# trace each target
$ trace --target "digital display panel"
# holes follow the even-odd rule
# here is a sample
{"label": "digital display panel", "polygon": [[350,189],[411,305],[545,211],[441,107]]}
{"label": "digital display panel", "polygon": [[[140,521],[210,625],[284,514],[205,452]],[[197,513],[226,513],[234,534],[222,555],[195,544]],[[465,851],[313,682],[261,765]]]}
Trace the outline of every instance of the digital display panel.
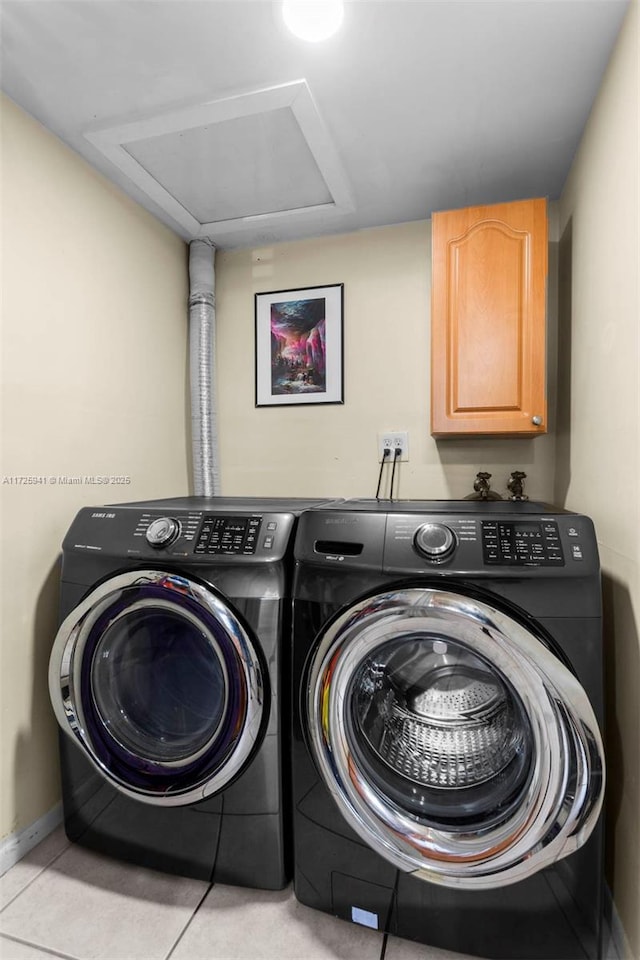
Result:
{"label": "digital display panel", "polygon": [[245,519],[230,519],[223,522],[223,528],[225,532],[236,534],[243,534],[246,530],[248,521]]}
{"label": "digital display panel", "polygon": [[531,521],[519,521],[513,524],[513,529],[515,537],[522,536],[542,536],[541,524]]}

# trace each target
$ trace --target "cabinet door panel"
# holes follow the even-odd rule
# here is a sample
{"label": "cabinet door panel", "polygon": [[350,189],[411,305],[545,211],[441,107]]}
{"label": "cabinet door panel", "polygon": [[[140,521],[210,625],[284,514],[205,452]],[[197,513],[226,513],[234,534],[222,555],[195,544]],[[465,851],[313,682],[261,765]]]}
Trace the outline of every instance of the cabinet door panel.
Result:
{"label": "cabinet door panel", "polygon": [[536,200],[433,214],[432,346],[432,433],[437,436],[486,434],[535,435],[546,431],[545,339],[547,242],[546,201]]}

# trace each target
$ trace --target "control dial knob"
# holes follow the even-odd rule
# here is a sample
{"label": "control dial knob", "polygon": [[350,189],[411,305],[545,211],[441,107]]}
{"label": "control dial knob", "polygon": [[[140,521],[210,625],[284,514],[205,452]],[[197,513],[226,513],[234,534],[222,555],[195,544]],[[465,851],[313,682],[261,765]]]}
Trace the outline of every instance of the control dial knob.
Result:
{"label": "control dial knob", "polygon": [[414,544],[417,551],[429,560],[436,561],[442,561],[452,553],[456,545],[455,535],[449,527],[440,523],[426,522],[416,532],[414,538]]}
{"label": "control dial knob", "polygon": [[173,518],[167,517],[161,517],[152,520],[147,529],[146,534],[146,540],[152,547],[159,548],[169,545],[176,539],[180,532],[180,525],[178,521]]}

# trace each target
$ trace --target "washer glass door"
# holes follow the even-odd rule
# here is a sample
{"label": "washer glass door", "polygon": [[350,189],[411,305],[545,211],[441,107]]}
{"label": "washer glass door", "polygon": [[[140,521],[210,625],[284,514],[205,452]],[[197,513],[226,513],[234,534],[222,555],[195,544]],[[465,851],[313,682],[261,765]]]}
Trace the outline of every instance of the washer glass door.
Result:
{"label": "washer glass door", "polygon": [[600,812],[604,785],[604,759],[598,725],[586,695],[575,678],[539,637],[502,611],[461,594],[428,588],[412,587],[365,598],[338,617],[325,629],[310,665],[305,708],[311,745],[319,769],[346,820],[370,846],[401,868],[446,885],[471,888],[499,886],[514,882],[575,851],[589,836]]}
{"label": "washer glass door", "polygon": [[63,623],[56,638],[50,664],[50,693],[59,724],[81,747],[106,778],[123,793],[155,804],[184,804],[219,791],[241,772],[258,744],[267,718],[266,671],[249,630],[213,590],[188,579],[157,571],[140,571],[114,576],[91,592]]}

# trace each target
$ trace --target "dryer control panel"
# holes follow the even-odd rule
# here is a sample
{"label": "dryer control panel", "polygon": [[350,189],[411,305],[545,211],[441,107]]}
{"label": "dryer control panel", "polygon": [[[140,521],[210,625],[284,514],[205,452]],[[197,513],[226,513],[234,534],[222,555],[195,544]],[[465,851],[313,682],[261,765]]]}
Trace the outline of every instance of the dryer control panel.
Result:
{"label": "dryer control panel", "polygon": [[288,512],[253,512],[176,509],[165,510],[152,508],[139,510],[122,506],[97,509],[84,508],[76,517],[64,541],[63,550],[68,552],[156,561],[174,560],[191,564],[269,562],[282,560],[289,549],[295,524],[295,516]]}

